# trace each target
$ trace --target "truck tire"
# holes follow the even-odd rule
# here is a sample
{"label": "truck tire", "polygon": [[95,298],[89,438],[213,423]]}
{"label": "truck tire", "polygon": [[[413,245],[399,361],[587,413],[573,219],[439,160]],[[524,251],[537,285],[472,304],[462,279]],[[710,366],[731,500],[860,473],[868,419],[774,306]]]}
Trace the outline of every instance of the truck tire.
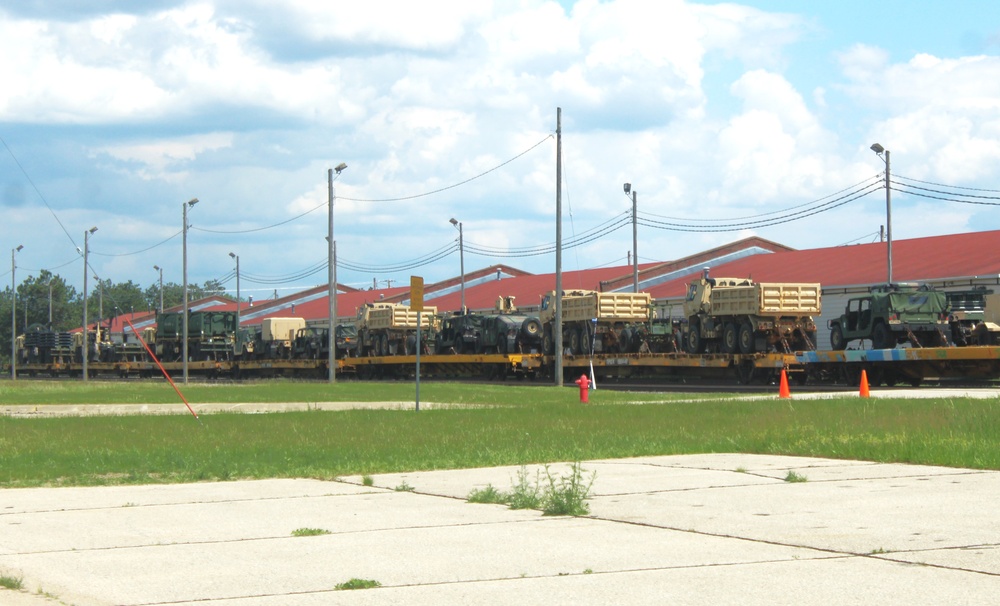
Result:
{"label": "truck tire", "polygon": [[895,338],[884,323],[879,323],[874,328],[872,334],[872,345],[873,349],[890,349],[895,347],[896,343],[896,339]]}
{"label": "truck tire", "polygon": [[835,323],[831,329],[830,340],[832,350],[842,350],[846,349],[846,343],[841,326]]}
{"label": "truck tire", "polygon": [[700,324],[696,321],[691,321],[689,324],[689,329],[687,334],[686,343],[688,353],[695,354],[699,354],[704,352],[705,344],[700,333]]}
{"label": "truck tire", "polygon": [[564,335],[564,346],[567,345],[566,341],[568,341],[568,345],[570,352],[574,355],[581,353],[580,334],[578,330],[570,328]]}
{"label": "truck tire", "polygon": [[535,339],[541,331],[541,325],[538,319],[532,318],[526,318],[522,324],[521,331],[524,336],[529,339]]}
{"label": "truck tire", "polygon": [[744,322],[740,327],[739,332],[739,348],[742,354],[753,354],[755,351],[755,341],[753,325],[748,322]]}
{"label": "truck tire", "polygon": [[739,349],[739,334],[736,324],[729,322],[724,327],[722,341],[722,349],[724,353],[732,354],[737,352]]}

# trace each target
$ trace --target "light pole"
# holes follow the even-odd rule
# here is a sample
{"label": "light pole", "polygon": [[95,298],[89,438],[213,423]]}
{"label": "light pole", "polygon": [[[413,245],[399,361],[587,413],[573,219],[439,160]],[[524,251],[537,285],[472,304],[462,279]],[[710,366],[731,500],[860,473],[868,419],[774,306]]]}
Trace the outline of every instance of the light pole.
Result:
{"label": "light pole", "polygon": [[335,172],[338,177],[347,167],[346,163],[342,162],[333,169],[328,169],[328,272],[328,292],[329,306],[328,329],[328,380],[331,384],[336,382],[335,357],[336,339],[335,335],[337,311],[336,263],[334,233],[334,212],[335,190],[333,185]]}
{"label": "light pole", "polygon": [[[99,287],[99,315],[98,326],[97,339],[99,343],[100,341],[101,334],[100,330],[103,320],[103,285],[101,282],[99,277],[95,274],[94,279],[98,283]],[[117,313],[114,317],[117,318]]]}
{"label": "light pole", "polygon": [[887,284],[892,285],[892,236],[891,203],[890,172],[890,151],[884,148],[877,142],[871,145],[870,149],[876,153],[885,163],[886,215],[887,256]]}
{"label": "light pole", "polygon": [[461,310],[463,316],[466,312],[465,291],[464,262],[464,253],[463,230],[462,223],[453,218],[448,221],[459,230],[460,265],[461,295]]}
{"label": "light pole", "polygon": [[83,333],[82,356],[82,379],[84,382],[88,381],[88,362],[90,347],[89,338],[88,315],[88,300],[87,281],[89,270],[89,237],[99,229],[95,226],[88,230],[85,230],[84,237],[84,260],[83,293]]}
{"label": "light pole", "polygon": [[182,254],[183,276],[183,307],[182,330],[182,351],[183,383],[188,384],[188,332],[189,328],[188,321],[188,304],[187,263],[187,232],[188,228],[187,213],[189,207],[192,207],[200,201],[196,197],[183,204]]}
{"label": "light pole", "polygon": [[52,276],[48,283],[48,326],[51,330],[53,318],[53,304],[52,281]]}
{"label": "light pole", "polygon": [[158,311],[162,314],[163,310],[163,272],[162,268],[157,265],[154,265],[154,270],[157,270],[159,274],[159,307]]}
{"label": "light pole", "polygon": [[23,245],[19,245],[12,250],[11,256],[12,304],[12,320],[11,343],[11,376],[12,380],[16,380],[16,292],[15,271],[16,267],[15,260],[15,254],[23,249]]}
{"label": "light pole", "polygon": [[235,259],[236,263],[236,279],[237,293],[236,297],[237,305],[237,320],[236,327],[238,331],[240,324],[240,277],[239,260],[239,256],[232,252],[228,253],[231,258]]}
{"label": "light pole", "polygon": [[639,293],[638,273],[637,238],[637,196],[636,191],[632,188],[630,183],[624,183],[623,188],[627,197],[631,191],[632,207],[633,246],[632,252],[633,270],[633,293]]}

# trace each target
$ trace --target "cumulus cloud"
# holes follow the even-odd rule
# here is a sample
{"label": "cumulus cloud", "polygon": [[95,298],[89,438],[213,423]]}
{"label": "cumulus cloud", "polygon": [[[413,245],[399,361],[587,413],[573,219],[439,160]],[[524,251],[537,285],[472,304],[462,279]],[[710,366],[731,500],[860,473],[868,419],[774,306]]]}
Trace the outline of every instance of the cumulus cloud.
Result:
{"label": "cumulus cloud", "polygon": [[[730,218],[790,207],[872,177],[881,167],[866,145],[881,140],[904,175],[959,184],[988,180],[1000,155],[1000,59],[990,55],[949,57],[923,52],[896,61],[887,49],[854,43],[834,47],[840,69],[804,85],[794,72],[800,43],[823,27],[810,18],[731,3],[703,4],[682,0],[610,0],[418,3],[384,0],[356,4],[253,0],[161,1],[138,8],[98,3],[89,11],[50,0],[8,10],[0,21],[0,123],[11,126],[11,146],[48,196],[67,201],[79,221],[92,223],[90,200],[134,211],[128,200],[147,200],[133,230],[170,234],[183,200],[199,196],[198,224],[220,228],[191,239],[211,259],[242,242],[241,261],[259,275],[278,275],[325,258],[326,170],[344,160],[350,166],[337,182],[337,241],[342,257],[372,266],[390,266],[447,245],[455,238],[448,217],[462,219],[469,240],[493,247],[533,246],[554,241],[556,107],[563,108],[562,189],[567,237],[631,212],[621,184],[630,181],[648,218]],[[792,226],[752,232],[677,231],[644,226],[642,260],[666,260],[754,233],[794,246],[836,244],[877,229],[881,205],[865,201]],[[577,251],[581,268],[623,260],[632,242],[628,226]],[[37,201],[13,162],[1,164],[5,208],[29,207]],[[551,271],[550,258],[506,258],[533,271]],[[936,224],[956,231],[975,220],[974,209]],[[915,214],[900,212],[903,233],[919,224]],[[12,216],[0,235],[26,231]],[[453,267],[434,268],[438,277],[451,276]],[[496,261],[472,256],[467,265]],[[109,249],[115,236],[101,229]]]}

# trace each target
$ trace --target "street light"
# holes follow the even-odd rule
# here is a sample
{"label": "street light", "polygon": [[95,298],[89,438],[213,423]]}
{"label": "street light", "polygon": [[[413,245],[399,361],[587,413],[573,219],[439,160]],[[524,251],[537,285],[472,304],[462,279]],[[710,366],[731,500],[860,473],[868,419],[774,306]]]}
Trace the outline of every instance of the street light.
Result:
{"label": "street light", "polygon": [[163,269],[157,265],[154,265],[154,270],[158,270],[159,274],[159,313],[163,313]]}
{"label": "street light", "polygon": [[11,290],[12,294],[12,320],[11,343],[11,376],[12,380],[16,380],[16,292],[15,271],[16,267],[15,262],[15,253],[23,250],[23,245],[19,245],[11,251],[11,264],[12,286]]}
{"label": "street light", "polygon": [[236,278],[237,294],[236,298],[237,302],[237,321],[236,326],[238,331],[240,324],[240,279],[239,260],[239,256],[232,252],[228,253],[231,258],[235,259],[236,263]]}
{"label": "street light", "polygon": [[182,330],[182,351],[183,383],[188,384],[188,332],[189,328],[188,317],[188,304],[187,263],[187,232],[188,228],[187,213],[189,207],[192,207],[200,201],[196,197],[183,204],[182,254],[183,276],[183,307]]}
{"label": "street light", "polygon": [[891,205],[890,170],[890,152],[877,142],[871,145],[870,149],[876,153],[885,163],[886,216],[887,257],[887,284],[892,285],[892,238]]}
{"label": "street light", "polygon": [[639,293],[638,276],[637,236],[637,208],[636,191],[632,188],[630,183],[624,183],[623,188],[627,197],[631,191],[632,207],[633,245],[632,255],[633,259],[633,293]]}
{"label": "street light", "polygon": [[99,229],[96,226],[84,232],[84,266],[83,289],[83,334],[82,357],[82,381],[88,381],[88,361],[90,346],[89,339],[88,316],[88,301],[87,282],[89,267],[88,255],[89,253],[89,237]]}
{"label": "street light", "polygon": [[328,272],[328,297],[329,301],[328,334],[328,380],[331,384],[336,382],[335,359],[335,351],[336,339],[335,335],[337,311],[336,289],[336,263],[334,233],[334,212],[335,190],[333,185],[335,172],[338,177],[347,167],[346,163],[342,162],[333,169],[328,169]]}
{"label": "street light", "polygon": [[461,310],[463,316],[466,312],[465,291],[464,262],[464,253],[463,230],[462,223],[453,218],[448,221],[459,230],[460,265],[461,287]]}

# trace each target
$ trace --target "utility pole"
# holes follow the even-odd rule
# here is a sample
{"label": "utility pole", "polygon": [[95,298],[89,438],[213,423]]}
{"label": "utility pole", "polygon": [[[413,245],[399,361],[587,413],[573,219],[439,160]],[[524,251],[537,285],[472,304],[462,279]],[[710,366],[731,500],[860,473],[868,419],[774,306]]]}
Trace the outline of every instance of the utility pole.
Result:
{"label": "utility pole", "polygon": [[555,320],[553,330],[553,337],[555,353],[554,370],[556,386],[563,386],[563,345],[562,328],[563,324],[562,309],[562,237],[561,214],[561,108],[557,107],[557,118],[556,139],[557,143],[556,158],[556,270],[555,303]]}

